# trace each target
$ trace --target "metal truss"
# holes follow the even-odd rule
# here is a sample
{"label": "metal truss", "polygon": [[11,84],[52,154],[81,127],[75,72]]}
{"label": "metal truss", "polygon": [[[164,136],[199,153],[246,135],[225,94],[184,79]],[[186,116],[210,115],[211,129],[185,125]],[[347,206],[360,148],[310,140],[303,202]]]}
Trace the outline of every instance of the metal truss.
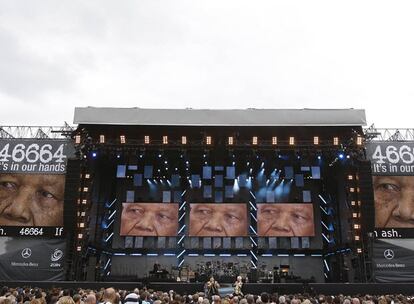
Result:
{"label": "metal truss", "polygon": [[404,128],[376,128],[373,123],[369,128],[363,130],[364,132],[366,141],[414,141],[414,129]]}
{"label": "metal truss", "polygon": [[0,126],[0,138],[22,138],[49,139],[61,139],[70,137],[75,128],[66,123],[62,126]]}

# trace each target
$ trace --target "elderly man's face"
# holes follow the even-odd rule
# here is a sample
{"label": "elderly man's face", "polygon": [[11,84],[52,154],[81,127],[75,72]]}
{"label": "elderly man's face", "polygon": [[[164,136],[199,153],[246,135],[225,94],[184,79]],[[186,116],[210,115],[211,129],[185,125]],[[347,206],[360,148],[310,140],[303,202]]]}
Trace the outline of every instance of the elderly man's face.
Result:
{"label": "elderly man's face", "polygon": [[375,227],[380,228],[410,228],[414,227],[414,176],[374,176],[373,179],[375,210]]}
{"label": "elderly man's face", "polygon": [[64,188],[65,182],[65,175],[23,174],[0,174],[0,225],[9,226],[63,226],[63,220]]}
{"label": "elderly man's face", "polygon": [[312,204],[283,204],[278,203],[274,204],[258,204],[258,236],[314,236],[315,232],[314,231],[313,208]]}
{"label": "elderly man's face", "polygon": [[121,217],[121,228],[120,235],[143,236],[173,236],[177,234],[178,224],[178,204],[152,203],[123,203],[123,209]]}
{"label": "elderly man's face", "polygon": [[247,211],[246,204],[207,204],[191,203],[189,236],[243,236],[247,235]]}

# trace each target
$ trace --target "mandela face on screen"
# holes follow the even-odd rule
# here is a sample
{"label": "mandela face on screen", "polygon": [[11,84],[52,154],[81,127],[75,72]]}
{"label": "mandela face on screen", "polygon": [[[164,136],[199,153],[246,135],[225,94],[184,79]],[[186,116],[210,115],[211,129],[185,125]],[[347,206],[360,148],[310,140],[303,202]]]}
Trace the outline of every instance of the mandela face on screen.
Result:
{"label": "mandela face on screen", "polygon": [[258,236],[265,236],[286,237],[293,236],[315,236],[314,225],[313,208],[312,204],[294,203],[289,204],[283,203],[273,203],[271,204],[257,204],[258,209],[257,219],[258,217]]}
{"label": "mandela face on screen", "polygon": [[237,236],[246,236],[248,223],[247,216],[247,211],[246,204],[238,203],[230,203],[232,204],[225,203],[221,204],[201,203],[191,203],[189,235],[192,236],[198,236],[202,237],[213,236],[222,236],[226,237]]}
{"label": "mandela face on screen", "polygon": [[121,218],[120,236],[173,236],[177,235],[178,225],[178,204],[164,203],[123,203],[123,208]]}
{"label": "mandela face on screen", "polygon": [[380,228],[414,228],[414,176],[373,176],[374,199],[375,203],[375,227]]}
{"label": "mandela face on screen", "polygon": [[0,176],[0,226],[63,226],[64,186],[65,188],[65,175],[51,174],[40,174],[2,173]]}

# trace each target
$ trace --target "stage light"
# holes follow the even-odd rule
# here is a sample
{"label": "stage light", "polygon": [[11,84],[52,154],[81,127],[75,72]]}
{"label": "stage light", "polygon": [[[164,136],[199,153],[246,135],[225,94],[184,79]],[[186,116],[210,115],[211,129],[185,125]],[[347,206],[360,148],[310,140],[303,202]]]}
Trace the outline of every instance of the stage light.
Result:
{"label": "stage light", "polygon": [[82,239],[83,238],[83,234],[81,233],[78,234],[78,239]]}
{"label": "stage light", "polygon": [[207,145],[211,145],[212,141],[212,140],[211,136],[206,136],[206,143]]}
{"label": "stage light", "polygon": [[359,241],[360,240],[360,236],[359,235],[355,235],[355,238],[354,236],[355,241]]}
{"label": "stage light", "polygon": [[354,193],[355,192],[355,188],[354,187],[350,187],[349,190],[349,192]]}
{"label": "stage light", "polygon": [[313,141],[314,145],[319,145],[319,137],[318,136],[314,136]]}
{"label": "stage light", "polygon": [[338,159],[343,159],[344,158],[344,154],[342,153],[343,152],[339,153],[338,157],[340,158]]}
{"label": "stage light", "polygon": [[105,143],[105,135],[103,135],[101,134],[99,138],[99,142],[102,144]]}
{"label": "stage light", "polygon": [[187,137],[186,136],[182,136],[181,139],[181,143],[184,145],[188,144],[187,143]]}
{"label": "stage light", "polygon": [[81,142],[81,136],[80,135],[76,135],[75,138],[75,144],[80,144]]}
{"label": "stage light", "polygon": [[278,137],[274,136],[272,138],[272,145],[277,145],[277,138]]}
{"label": "stage light", "polygon": [[163,144],[168,144],[168,136],[163,136]]}
{"label": "stage light", "polygon": [[293,137],[289,137],[289,145],[294,145],[295,143],[295,138]]}
{"label": "stage light", "polygon": [[121,135],[120,138],[120,142],[121,144],[125,144],[126,143],[126,139],[125,135]]}
{"label": "stage light", "polygon": [[89,188],[88,190],[88,187],[84,187],[83,190],[83,192],[88,192]]}
{"label": "stage light", "polygon": [[77,246],[77,251],[81,251],[82,247],[81,249],[81,246]]}
{"label": "stage light", "polygon": [[85,174],[85,179],[89,179],[90,178],[90,174],[88,173]]}
{"label": "stage light", "polygon": [[334,137],[333,140],[333,145],[339,145],[339,138],[338,137]]}
{"label": "stage light", "polygon": [[363,139],[359,134],[357,137],[357,145],[362,145]]}
{"label": "stage light", "polygon": [[351,201],[351,205],[354,206],[356,206],[356,201]]}
{"label": "stage light", "polygon": [[92,152],[92,157],[95,158],[97,157],[97,153],[96,152]]}
{"label": "stage light", "polygon": [[233,137],[228,137],[228,145],[233,145],[234,144],[234,140]]}
{"label": "stage light", "polygon": [[353,175],[348,175],[348,180],[353,180]]}
{"label": "stage light", "polygon": [[79,228],[84,228],[85,226],[86,225],[82,222],[80,223],[79,224]]}
{"label": "stage light", "polygon": [[150,136],[146,135],[144,137],[144,144],[150,144]]}
{"label": "stage light", "polygon": [[252,139],[252,145],[257,145],[258,143],[258,137],[257,136],[253,136]]}
{"label": "stage light", "polygon": [[353,228],[354,226],[354,230],[355,228],[357,230],[361,228],[362,227],[358,224],[354,224]]}
{"label": "stage light", "polygon": [[83,199],[82,202],[82,204],[86,205],[87,204],[87,200],[85,199]]}
{"label": "stage light", "polygon": [[158,154],[158,157],[161,158],[162,156],[162,154]]}
{"label": "stage light", "polygon": [[322,158],[321,155],[318,155],[317,158],[319,160],[323,159]]}
{"label": "stage light", "polygon": [[362,249],[361,248],[357,248],[357,253],[362,253]]}

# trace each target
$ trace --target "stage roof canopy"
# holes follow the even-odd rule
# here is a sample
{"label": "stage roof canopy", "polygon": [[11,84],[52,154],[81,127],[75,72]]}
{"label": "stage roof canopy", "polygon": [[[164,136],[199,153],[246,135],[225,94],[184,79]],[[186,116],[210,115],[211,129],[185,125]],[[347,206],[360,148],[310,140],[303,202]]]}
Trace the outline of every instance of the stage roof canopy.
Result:
{"label": "stage roof canopy", "polygon": [[366,126],[365,110],[359,109],[233,109],[229,110],[205,109],[147,109],[137,108],[75,107],[74,123],[78,124],[97,125],[139,125],[154,126],[158,125],[169,126]]}

